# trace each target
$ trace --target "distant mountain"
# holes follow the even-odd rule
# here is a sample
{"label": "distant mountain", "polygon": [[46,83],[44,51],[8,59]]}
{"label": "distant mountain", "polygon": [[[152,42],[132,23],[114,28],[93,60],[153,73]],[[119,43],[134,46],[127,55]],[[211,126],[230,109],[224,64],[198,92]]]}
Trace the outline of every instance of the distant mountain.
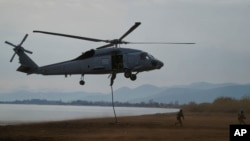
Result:
{"label": "distant mountain", "polygon": [[139,100],[135,100],[137,99],[141,99],[145,97],[148,97],[156,95],[164,90],[164,88],[158,87],[152,85],[146,84],[147,85],[143,85],[138,87],[134,89],[125,88],[121,88],[117,90],[114,92],[115,96],[115,100],[117,101],[124,102],[129,102],[138,101],[142,102]]}
{"label": "distant mountain", "polygon": [[198,89],[212,89],[221,87],[230,86],[239,85],[235,83],[228,83],[216,84],[205,82],[195,82],[197,83],[192,83],[188,85],[182,85],[174,86],[172,87],[179,88],[183,88]]}
{"label": "distant mountain", "polygon": [[[243,96],[250,96],[250,84],[243,85],[231,83],[218,84],[214,84],[205,82],[200,82],[198,83],[193,83],[189,85],[184,85],[169,87],[159,87],[152,85],[146,84],[133,89],[127,87],[123,87],[114,91],[114,97],[115,101],[124,102],[137,103],[144,102],[146,103],[150,101],[165,103],[173,103],[177,102],[181,104],[192,102],[200,103],[205,102],[211,102],[215,99],[222,96],[235,98],[239,99]],[[18,91],[14,92],[6,93],[0,93],[0,101],[13,101],[18,100],[37,99],[56,100],[60,100],[66,102],[77,100],[96,101],[111,101],[111,94],[110,92],[106,94],[100,93],[76,92],[42,92]]]}
{"label": "distant mountain", "polygon": [[198,103],[207,102],[211,102],[217,98],[220,97],[230,97],[238,99],[244,96],[250,96],[250,85],[230,85],[232,86],[227,86],[219,87],[208,89],[186,88],[170,88],[154,96],[148,97],[143,99],[143,101],[148,101],[151,99],[155,101],[156,102],[168,103],[177,101],[182,104],[185,103],[194,102]]}

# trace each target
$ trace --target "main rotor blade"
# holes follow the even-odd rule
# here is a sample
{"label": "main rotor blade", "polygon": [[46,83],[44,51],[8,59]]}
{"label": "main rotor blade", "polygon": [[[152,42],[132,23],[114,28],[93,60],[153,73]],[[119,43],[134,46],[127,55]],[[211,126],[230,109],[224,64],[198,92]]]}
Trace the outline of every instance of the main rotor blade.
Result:
{"label": "main rotor blade", "polygon": [[9,45],[11,45],[9,46],[17,47],[17,46],[7,41],[4,42]]}
{"label": "main rotor blade", "polygon": [[11,58],[10,61],[11,62],[12,62],[16,54],[16,51]]}
{"label": "main rotor blade", "polygon": [[185,43],[171,42],[124,42],[124,44],[196,44],[194,43]]}
{"label": "main rotor blade", "polygon": [[107,42],[107,40],[103,40],[99,39],[91,38],[79,36],[71,35],[64,34],[51,32],[41,31],[34,30],[33,32],[38,33],[48,34],[53,35],[66,37],[78,39],[90,41],[97,42]]}
{"label": "main rotor blade", "polygon": [[28,34],[26,34],[23,39],[19,45],[20,47],[22,45],[28,36]]}
{"label": "main rotor blade", "polygon": [[119,41],[122,41],[123,37],[124,38],[134,30],[141,24],[140,22],[136,22],[124,35],[119,38]]}
{"label": "main rotor blade", "polygon": [[100,47],[96,48],[99,49],[110,47],[115,45],[111,43],[110,44],[104,45]]}
{"label": "main rotor blade", "polygon": [[34,52],[24,49],[22,49],[26,52],[32,54]]}

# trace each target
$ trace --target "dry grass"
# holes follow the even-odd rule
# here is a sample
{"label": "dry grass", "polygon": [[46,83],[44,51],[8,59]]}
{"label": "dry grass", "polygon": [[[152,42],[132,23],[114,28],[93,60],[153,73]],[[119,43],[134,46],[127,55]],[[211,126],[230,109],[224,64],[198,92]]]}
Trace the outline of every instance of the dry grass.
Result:
{"label": "dry grass", "polygon": [[214,112],[221,113],[221,112],[228,113],[233,113],[241,111],[239,110],[244,110],[244,112],[249,113],[250,111],[250,96],[245,96],[240,99],[236,99],[228,97],[220,97],[216,99],[211,103],[205,103],[197,104],[193,102],[191,102],[187,105],[186,105],[182,108],[186,111],[195,112],[209,112],[216,113]]}
{"label": "dry grass", "polygon": [[145,140],[184,141],[229,141],[229,124],[233,124],[237,123],[237,119],[236,114],[220,114],[216,113],[212,114],[198,113],[185,113],[184,127],[178,127],[174,126],[175,118],[175,114],[160,114],[143,116],[129,117],[122,117],[118,118],[119,123],[115,124],[113,118],[89,119],[66,121],[59,122],[41,123],[21,125],[9,126],[4,126],[0,127],[0,140],[13,140],[21,141],[25,140],[29,141],[53,141],[82,141],[86,140],[91,141],[91,140],[98,141],[103,140],[101,141],[109,140],[107,141],[117,140],[121,141],[126,140],[140,140],[147,141]]}

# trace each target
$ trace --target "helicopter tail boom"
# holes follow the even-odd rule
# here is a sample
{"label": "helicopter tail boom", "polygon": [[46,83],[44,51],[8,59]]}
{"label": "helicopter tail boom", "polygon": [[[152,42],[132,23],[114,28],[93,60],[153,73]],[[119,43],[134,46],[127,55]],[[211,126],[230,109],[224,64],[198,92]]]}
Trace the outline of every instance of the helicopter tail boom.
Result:
{"label": "helicopter tail boom", "polygon": [[23,52],[18,53],[17,54],[19,57],[19,59],[21,66],[18,67],[17,70],[18,71],[25,73],[30,74],[34,73],[37,69],[38,67],[36,63],[27,55]]}

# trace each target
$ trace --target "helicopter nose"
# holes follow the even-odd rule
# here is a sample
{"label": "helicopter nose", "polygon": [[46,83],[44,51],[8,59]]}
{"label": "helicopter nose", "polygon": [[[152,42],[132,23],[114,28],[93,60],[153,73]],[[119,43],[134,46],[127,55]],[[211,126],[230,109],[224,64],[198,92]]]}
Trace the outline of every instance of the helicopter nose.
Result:
{"label": "helicopter nose", "polygon": [[158,60],[158,61],[157,65],[158,63],[157,68],[159,69],[164,66],[164,63],[163,62]]}
{"label": "helicopter nose", "polygon": [[153,66],[158,69],[159,69],[164,65],[163,62],[162,62],[158,60],[152,60],[151,62],[152,66]]}
{"label": "helicopter nose", "polygon": [[153,67],[156,67],[158,65],[158,61],[156,60],[152,60],[151,63]]}

